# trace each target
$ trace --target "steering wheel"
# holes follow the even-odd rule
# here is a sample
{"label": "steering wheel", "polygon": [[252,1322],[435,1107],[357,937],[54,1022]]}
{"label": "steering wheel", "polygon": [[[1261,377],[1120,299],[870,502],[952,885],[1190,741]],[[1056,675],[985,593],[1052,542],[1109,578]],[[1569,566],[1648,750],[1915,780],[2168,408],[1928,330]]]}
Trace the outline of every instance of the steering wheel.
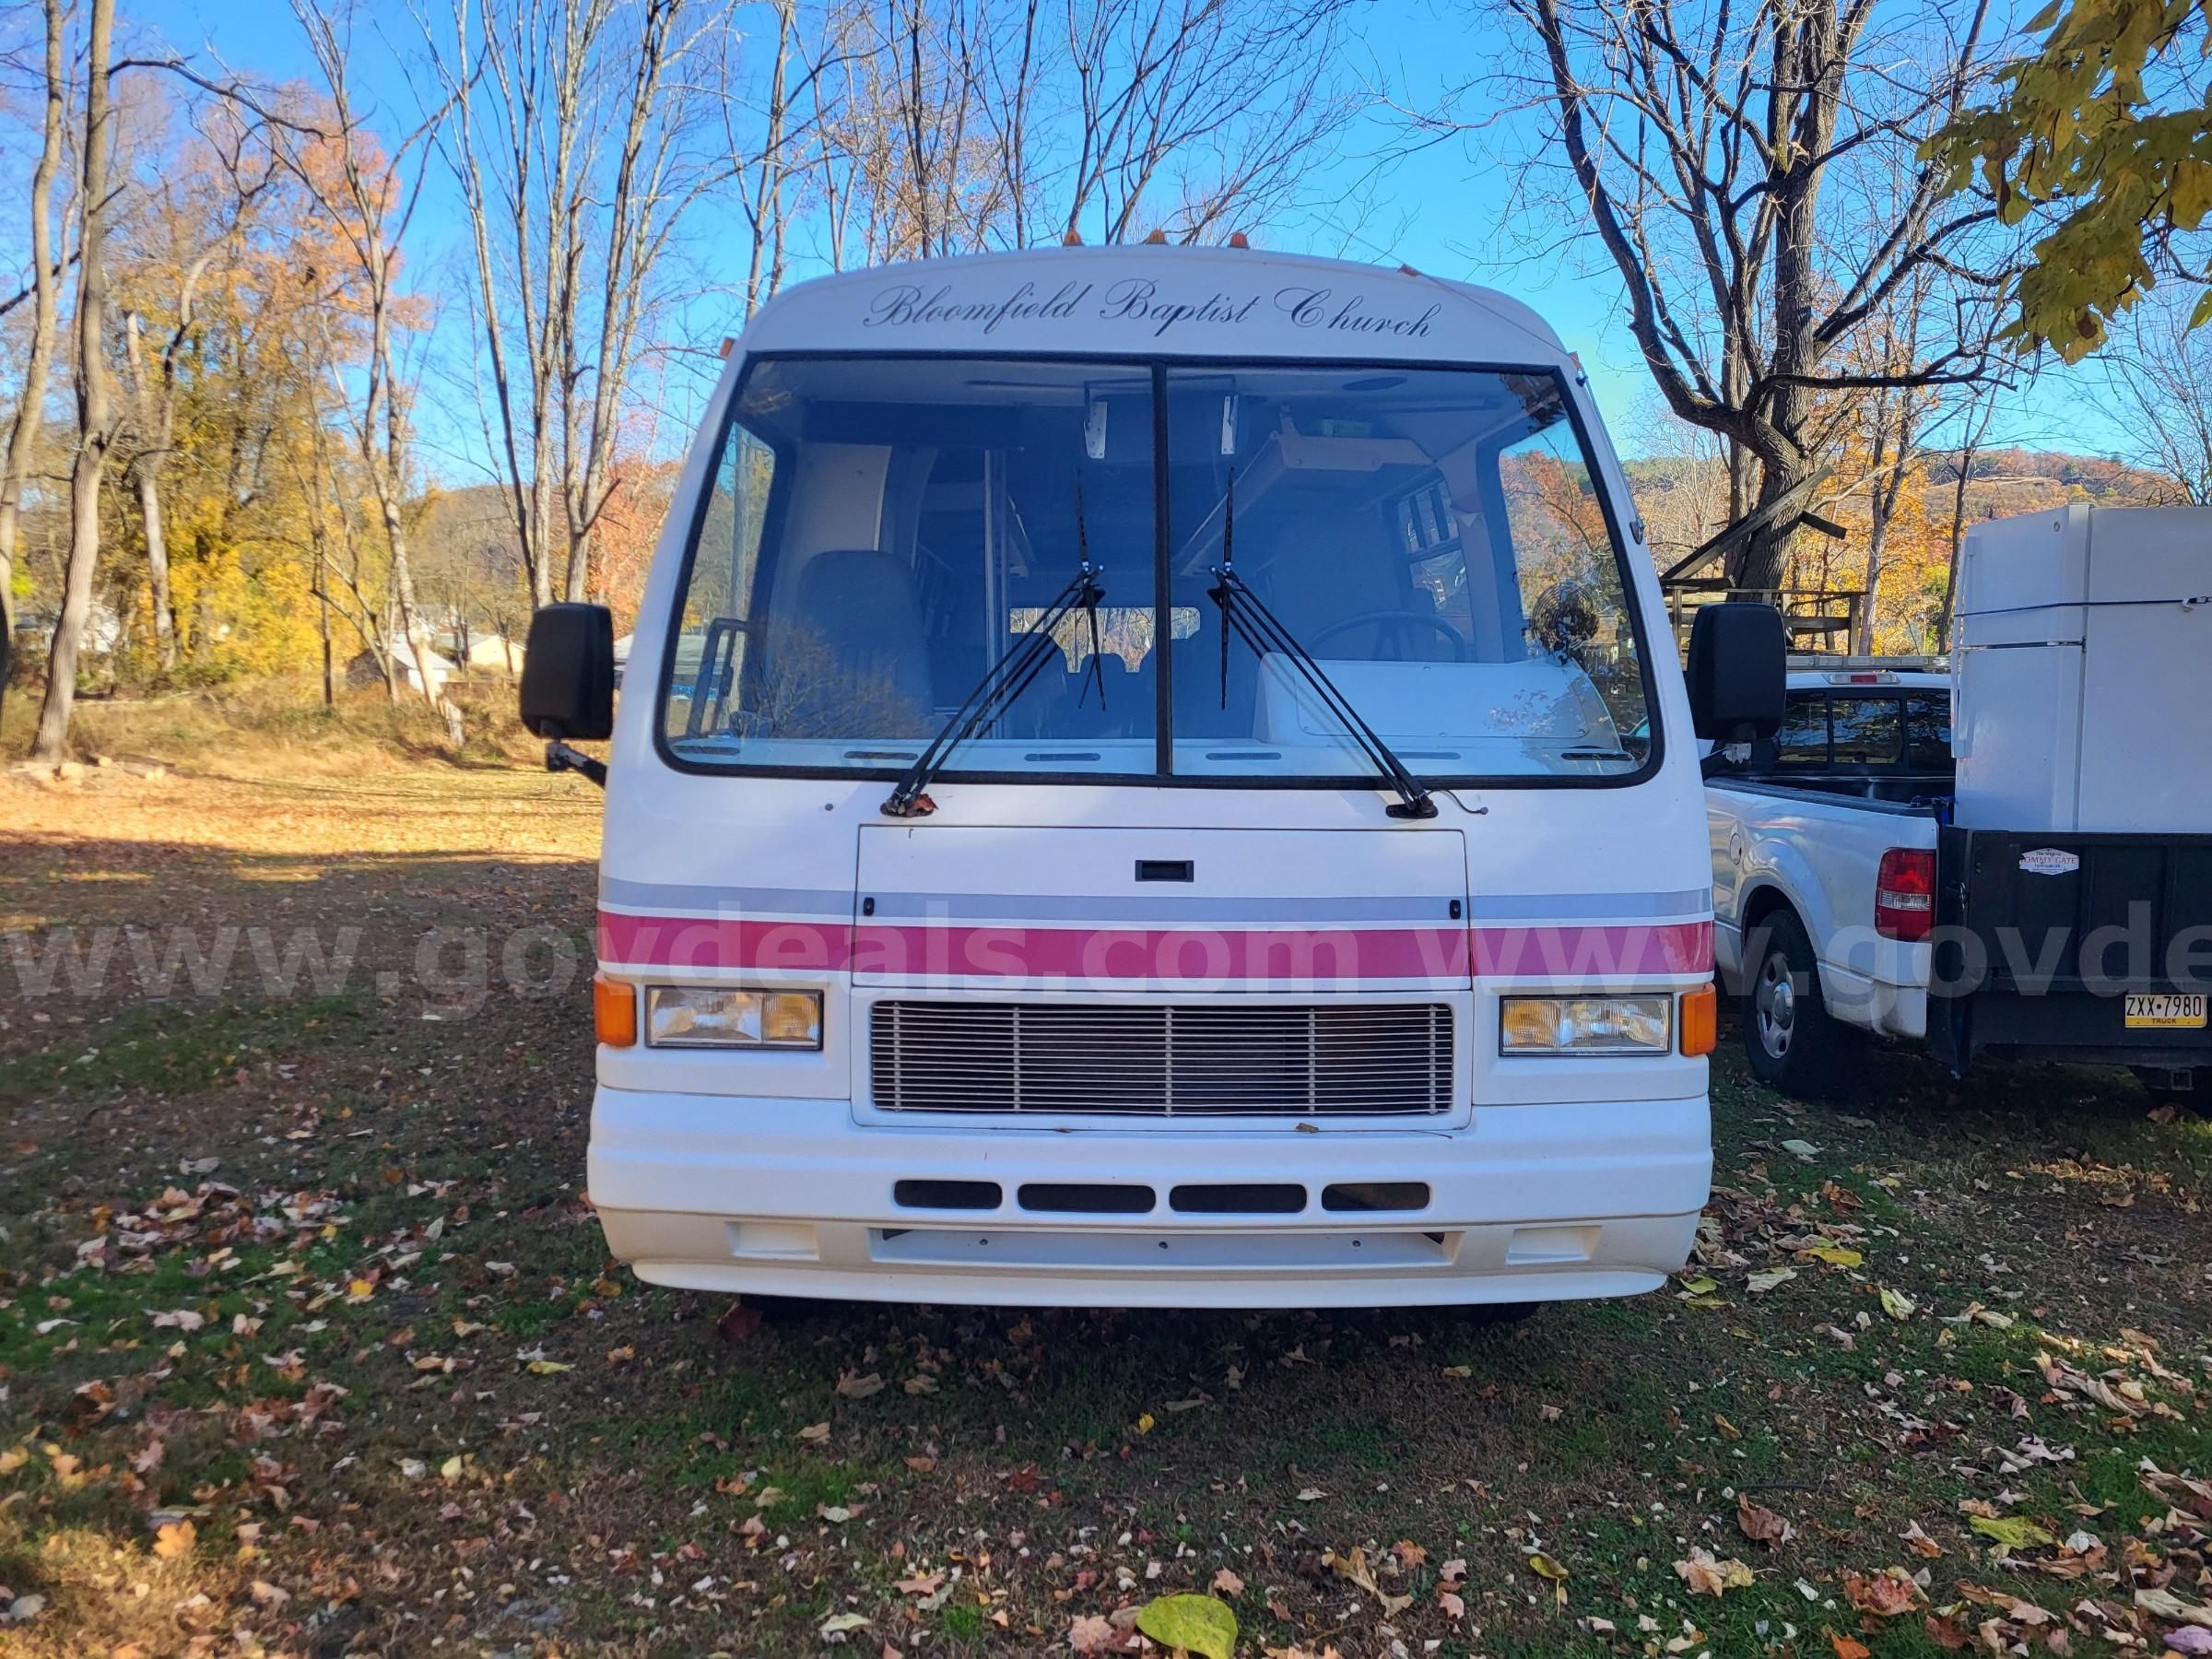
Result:
{"label": "steering wheel", "polygon": [[1383,625],[1394,633],[1408,626],[1426,629],[1442,637],[1452,648],[1452,662],[1467,662],[1470,644],[1455,628],[1434,614],[1408,609],[1386,608],[1356,614],[1328,625],[1313,637],[1309,647],[1318,656],[1320,645],[1332,638],[1362,626]]}

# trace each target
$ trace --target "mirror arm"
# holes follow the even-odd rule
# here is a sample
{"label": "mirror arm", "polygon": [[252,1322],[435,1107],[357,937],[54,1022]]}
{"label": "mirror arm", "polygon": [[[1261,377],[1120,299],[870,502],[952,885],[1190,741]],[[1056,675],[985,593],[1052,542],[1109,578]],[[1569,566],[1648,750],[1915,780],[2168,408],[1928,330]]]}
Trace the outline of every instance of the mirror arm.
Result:
{"label": "mirror arm", "polygon": [[574,771],[603,791],[606,787],[606,765],[558,739],[547,741],[545,755],[546,769],[550,772]]}

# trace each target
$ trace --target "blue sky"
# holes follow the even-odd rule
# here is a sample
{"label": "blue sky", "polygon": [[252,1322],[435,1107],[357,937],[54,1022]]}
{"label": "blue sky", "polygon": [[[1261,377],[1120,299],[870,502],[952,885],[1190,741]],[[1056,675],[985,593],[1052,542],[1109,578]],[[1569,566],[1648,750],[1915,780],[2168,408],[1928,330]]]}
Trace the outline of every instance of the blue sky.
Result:
{"label": "blue sky", "polygon": [[[1658,400],[1625,324],[1618,276],[1588,248],[1533,260],[1523,257],[1511,222],[1505,170],[1465,142],[1442,142],[1376,172],[1375,157],[1392,142],[1386,123],[1366,124],[1316,170],[1317,195],[1366,196],[1347,245],[1343,213],[1260,234],[1267,245],[1412,265],[1432,274],[1505,287],[1544,312],[1586,366],[1618,447],[1631,455],[1651,449]],[[211,51],[236,71],[274,78],[308,75],[312,68],[286,0],[169,0],[138,14],[178,49]],[[2082,371],[2046,371],[2001,406],[1992,441],[2103,454],[2120,449],[2121,438],[2082,395],[2089,381]],[[1438,45],[1466,29],[1458,12],[1428,0],[1382,0],[1368,12],[1360,46],[1378,74],[1408,76],[1418,89],[1423,65],[1439,62]],[[439,421],[436,398],[427,394],[421,410],[436,468],[458,484],[478,472],[482,449],[466,388],[470,366],[460,353],[467,324],[457,307],[430,372],[448,386],[453,418]],[[388,113],[378,128],[398,130],[410,105],[394,50],[413,49],[416,27],[398,0],[381,0],[359,13],[355,74]],[[410,239],[415,279],[435,295],[467,278],[462,229],[446,190],[431,190]],[[682,321],[704,346],[735,330],[735,308],[704,303],[688,309]],[[677,392],[670,412],[675,421],[688,420],[696,393]],[[700,226],[693,242],[711,241],[712,226]]]}

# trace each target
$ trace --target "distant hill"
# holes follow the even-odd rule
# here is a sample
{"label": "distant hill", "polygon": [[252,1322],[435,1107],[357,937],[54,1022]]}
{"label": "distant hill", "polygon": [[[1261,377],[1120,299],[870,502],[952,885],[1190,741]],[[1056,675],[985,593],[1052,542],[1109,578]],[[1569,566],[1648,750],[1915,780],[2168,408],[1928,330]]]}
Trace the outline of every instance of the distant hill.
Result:
{"label": "distant hill", "polygon": [[[2059,452],[1996,448],[1977,453],[1967,477],[1967,517],[1974,520],[2041,512],[2076,499],[2121,505],[2156,505],[2174,500],[2172,486],[2156,474],[2113,460]],[[1931,465],[1932,481],[1947,492],[1957,478],[1957,456],[1942,456]]]}

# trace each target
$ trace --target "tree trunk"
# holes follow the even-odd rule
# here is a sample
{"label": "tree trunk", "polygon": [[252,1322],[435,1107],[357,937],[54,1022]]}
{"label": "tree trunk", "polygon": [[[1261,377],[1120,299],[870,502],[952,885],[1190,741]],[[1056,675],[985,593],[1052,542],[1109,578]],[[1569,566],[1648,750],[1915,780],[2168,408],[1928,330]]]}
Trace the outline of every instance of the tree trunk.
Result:
{"label": "tree trunk", "polygon": [[17,415],[7,447],[5,475],[0,477],[0,705],[4,705],[15,629],[13,574],[18,535],[20,496],[41,430],[56,324],[60,274],[54,267],[50,218],[53,186],[61,156],[64,117],[63,0],[45,0],[45,103],[42,147],[32,178],[29,204],[34,316]]}
{"label": "tree trunk", "polygon": [[171,672],[178,666],[169,561],[157,466],[142,458],[135,469],[147,560],[158,660],[163,671]]}
{"label": "tree trunk", "polygon": [[103,241],[111,135],[109,80],[114,0],[91,0],[86,73],[86,121],[80,199],[83,204],[77,295],[77,391],[79,447],[72,471],[70,491],[71,535],[63,606],[50,654],[48,679],[32,757],[42,763],[58,764],[65,758],[80,646],[90,610],[94,575],[100,549],[100,494],[114,431],[104,338],[107,294]]}
{"label": "tree trunk", "polygon": [[[1736,558],[1730,578],[1732,587],[1762,592],[1782,589],[1794,537],[1794,512],[1784,514],[1781,524],[1757,531]],[[1754,510],[1765,508],[1803,484],[1816,471],[1811,456],[1791,452],[1777,459],[1767,459],[1760,470],[1759,487]]]}

